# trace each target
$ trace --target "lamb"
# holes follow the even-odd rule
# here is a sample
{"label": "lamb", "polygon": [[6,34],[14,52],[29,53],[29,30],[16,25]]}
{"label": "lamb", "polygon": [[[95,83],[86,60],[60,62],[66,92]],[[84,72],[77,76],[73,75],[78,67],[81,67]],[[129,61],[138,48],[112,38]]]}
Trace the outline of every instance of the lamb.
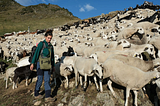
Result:
{"label": "lamb", "polygon": [[16,88],[17,88],[17,80],[20,78],[25,77],[26,81],[26,86],[28,86],[28,84],[27,80],[28,80],[30,76],[32,71],[30,69],[30,65],[26,65],[26,66],[17,67],[14,71],[13,84],[13,89]]}
{"label": "lamb", "polygon": [[[135,94],[134,105],[137,106],[137,90],[139,90],[148,83],[151,79],[155,77],[159,77],[160,75],[160,73],[157,71],[153,71],[145,72],[136,67],[129,65],[119,60],[115,59],[107,59],[102,65],[104,73],[103,71],[103,77],[104,79],[109,77],[112,81],[116,83],[125,87],[126,87],[126,95],[125,106],[128,106],[128,102],[129,94],[130,90],[133,90],[134,94]],[[108,85],[113,95],[116,97],[116,96],[113,90],[111,84],[113,83],[110,81],[109,80]],[[112,64],[113,62],[115,66],[113,68],[113,64]]]}
{"label": "lamb", "polygon": [[[99,89],[96,79],[96,75],[99,77],[100,81],[100,89],[101,93],[103,91],[102,88],[102,81],[103,77],[102,72],[102,67],[101,69],[100,65],[97,64],[96,60],[87,58],[77,58],[75,61],[74,67],[75,75],[75,83],[76,87],[78,86],[77,81],[79,82],[79,74],[85,77],[85,82],[83,87],[84,91],[86,90],[87,80],[87,76],[94,76],[94,80],[98,91],[99,91]],[[81,87],[82,85],[82,80],[80,77]]]}
{"label": "lamb", "polygon": [[[61,77],[62,76],[64,76],[66,79],[67,87],[69,87],[68,76],[72,74],[73,72],[73,68],[71,64],[60,63],[60,62],[56,64],[55,67],[55,72],[53,74],[54,82],[56,86],[56,78],[59,78],[62,82]],[[53,84],[52,82],[51,86]]]}
{"label": "lamb", "polygon": [[7,89],[8,78],[10,78],[11,83],[12,81],[11,77],[12,79],[14,76],[14,70],[18,67],[10,67],[12,68],[8,68],[6,71],[4,80],[5,78],[6,82],[6,87]]}

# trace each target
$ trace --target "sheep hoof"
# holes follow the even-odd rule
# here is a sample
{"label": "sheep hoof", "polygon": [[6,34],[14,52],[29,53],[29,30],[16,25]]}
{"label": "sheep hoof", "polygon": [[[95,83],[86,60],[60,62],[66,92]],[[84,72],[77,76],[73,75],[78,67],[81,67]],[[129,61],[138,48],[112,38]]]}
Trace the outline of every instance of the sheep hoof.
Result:
{"label": "sheep hoof", "polygon": [[83,88],[83,85],[81,85],[81,88]]}
{"label": "sheep hoof", "polygon": [[98,92],[100,92],[100,89],[97,89]]}
{"label": "sheep hoof", "polygon": [[86,88],[82,88],[84,89],[82,90],[86,92]]}
{"label": "sheep hoof", "polygon": [[78,89],[78,86],[74,87],[77,89]]}

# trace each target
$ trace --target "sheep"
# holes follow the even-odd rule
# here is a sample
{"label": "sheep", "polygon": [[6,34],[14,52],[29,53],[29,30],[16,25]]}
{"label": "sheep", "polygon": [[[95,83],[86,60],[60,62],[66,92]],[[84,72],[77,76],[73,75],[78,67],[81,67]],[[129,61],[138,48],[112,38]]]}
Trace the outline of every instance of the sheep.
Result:
{"label": "sheep", "polygon": [[[83,88],[84,92],[86,90],[87,82],[87,76],[94,76],[94,80],[98,91],[99,91],[99,89],[96,79],[96,74],[99,78],[100,80],[99,84],[100,82],[100,89],[101,93],[103,91],[102,88],[102,81],[103,77],[102,72],[102,67],[101,69],[100,65],[97,64],[96,60],[87,58],[77,58],[75,61],[74,67],[75,77],[75,83],[76,87],[78,86],[77,81],[79,81],[79,74],[85,77],[85,80]],[[81,87],[82,85],[82,78],[80,77]]]}
{"label": "sheep", "polygon": [[133,25],[134,28],[139,27],[141,27],[145,30],[150,30],[151,32],[151,29],[156,28],[158,30],[159,29],[159,25],[153,23],[147,22],[143,22],[139,23]]}
{"label": "sheep", "polygon": [[[151,79],[155,77],[159,77],[160,75],[160,73],[157,71],[153,71],[145,72],[136,67],[129,65],[119,60],[115,59],[108,59],[102,64],[103,70],[103,77],[104,79],[109,77],[112,81],[116,83],[125,87],[126,87],[126,95],[125,106],[128,106],[128,102],[129,94],[130,90],[133,90],[134,94],[135,94],[134,105],[137,106],[137,90],[139,90],[148,83]],[[107,85],[108,85],[111,91],[114,96],[115,97],[116,97],[115,92],[113,90],[111,84],[113,83],[110,81],[108,81]],[[113,62],[115,66],[113,68]]]}
{"label": "sheep", "polygon": [[129,48],[131,45],[132,44],[125,39],[120,39],[122,40],[114,41],[110,42],[105,44],[105,48],[106,47],[112,50],[112,49],[115,50],[123,50],[125,48]]}
{"label": "sheep", "polygon": [[134,57],[139,57],[135,55],[140,53],[127,51],[113,50],[112,51],[110,50],[105,51],[98,51],[94,53],[89,56],[90,58],[94,58],[98,63],[99,64],[103,64],[101,63],[106,62],[104,61],[112,55],[119,54],[120,54],[132,57],[136,58]]}
{"label": "sheep", "polygon": [[[56,86],[56,78],[59,78],[62,82],[61,77],[62,76],[64,76],[66,79],[67,87],[69,87],[69,85],[68,76],[72,74],[73,72],[73,68],[71,64],[67,64],[59,62],[59,64],[58,62],[55,66],[55,72],[53,74],[54,82]],[[51,86],[53,84],[52,82]]]}
{"label": "sheep", "polygon": [[127,39],[132,38],[132,36],[136,34],[137,35],[138,34],[143,35],[144,33],[144,32],[143,28],[139,27],[133,28],[134,27],[130,27],[123,29],[118,35],[117,41],[118,40],[123,39]]}
{"label": "sheep", "polygon": [[159,51],[160,49],[160,44],[159,39],[160,41],[160,36],[154,36],[154,38],[153,36],[151,40],[150,38],[149,44],[151,44],[155,46]]}
{"label": "sheep", "polygon": [[17,88],[17,80],[20,78],[25,77],[26,81],[26,86],[28,86],[28,84],[27,80],[28,80],[30,76],[32,71],[30,69],[30,65],[26,65],[26,66],[17,67],[14,71],[13,84],[13,85],[12,89]]}
{"label": "sheep", "polygon": [[67,52],[63,52],[62,55],[63,56],[73,56],[74,55],[74,51],[72,47],[70,46],[69,45],[68,50]]}
{"label": "sheep", "polygon": [[27,57],[24,57],[17,62],[16,65],[19,67],[23,66],[30,65],[29,58],[29,56],[25,56]]}
{"label": "sheep", "polygon": [[136,53],[148,52],[148,54],[150,54],[154,59],[155,57],[155,50],[153,45],[149,44],[135,45],[137,44],[130,44],[132,45],[128,48],[124,48],[123,51],[138,52]]}
{"label": "sheep", "polygon": [[154,65],[153,61],[145,61],[141,59],[130,56],[125,55],[121,54],[116,54],[114,55],[115,54],[111,55],[106,59],[116,59],[121,61],[129,65],[136,67],[145,72],[153,70],[154,66]]}
{"label": "sheep", "polygon": [[18,67],[10,67],[12,68],[8,68],[6,71],[4,80],[5,78],[6,82],[6,87],[4,88],[7,88],[8,78],[10,78],[11,83],[12,81],[11,77],[12,79],[14,76],[14,70]]}

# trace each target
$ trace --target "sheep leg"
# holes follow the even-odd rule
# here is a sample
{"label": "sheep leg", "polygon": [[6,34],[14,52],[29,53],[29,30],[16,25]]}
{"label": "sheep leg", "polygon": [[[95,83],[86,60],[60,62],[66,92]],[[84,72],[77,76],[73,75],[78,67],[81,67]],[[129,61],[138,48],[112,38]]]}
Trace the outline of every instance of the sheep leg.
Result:
{"label": "sheep leg", "polygon": [[80,82],[82,88],[83,86],[82,75],[81,77],[80,75]]}
{"label": "sheep leg", "polygon": [[78,85],[79,77],[76,67],[75,70],[75,85],[77,89],[78,87]]}
{"label": "sheep leg", "polygon": [[94,74],[94,79],[96,86],[98,93],[100,91],[98,86],[96,76]]}
{"label": "sheep leg", "polygon": [[6,87],[7,89],[8,78],[6,78]]}
{"label": "sheep leg", "polygon": [[83,90],[86,91],[87,81],[87,74],[85,74],[85,79],[84,86]]}
{"label": "sheep leg", "polygon": [[135,96],[135,100],[134,105],[137,106],[137,93],[139,93],[135,90],[136,91],[133,91]]}
{"label": "sheep leg", "polygon": [[99,84],[100,82],[100,92],[103,92],[102,80],[100,78]]}
{"label": "sheep leg", "polygon": [[15,82],[13,80],[13,84],[12,89],[16,88],[15,87]]}
{"label": "sheep leg", "polygon": [[92,85],[91,81],[91,77],[89,77],[89,85]]}
{"label": "sheep leg", "polygon": [[15,88],[19,87],[18,86],[18,83],[16,82],[19,82],[19,78],[18,77],[15,83]]}
{"label": "sheep leg", "polygon": [[112,87],[112,81],[110,79],[107,84],[112,93],[115,98],[117,98],[117,97]]}
{"label": "sheep leg", "polygon": [[147,94],[146,89],[145,87],[141,87],[143,88],[141,89],[143,94],[143,99],[146,95],[147,98],[149,98]]}
{"label": "sheep leg", "polygon": [[[128,87],[126,87],[126,97],[125,106],[128,106],[128,101],[130,90],[130,88]],[[135,96],[136,96],[136,95],[135,94]]]}
{"label": "sheep leg", "polygon": [[67,88],[69,88],[69,83],[67,75],[65,78],[66,78]]}
{"label": "sheep leg", "polygon": [[28,86],[28,76],[26,79],[26,86]]}
{"label": "sheep leg", "polygon": [[10,81],[11,83],[12,81],[11,77],[10,79],[9,77]]}

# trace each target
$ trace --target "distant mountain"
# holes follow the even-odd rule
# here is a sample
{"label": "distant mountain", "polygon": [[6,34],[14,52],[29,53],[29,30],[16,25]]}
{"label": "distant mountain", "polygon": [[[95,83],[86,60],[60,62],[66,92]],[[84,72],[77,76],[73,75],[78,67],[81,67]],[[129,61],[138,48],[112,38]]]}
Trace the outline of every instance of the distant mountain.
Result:
{"label": "distant mountain", "polygon": [[11,10],[12,9],[16,9],[20,7],[21,5],[14,0],[0,0],[0,12],[3,11]]}
{"label": "distant mountain", "polygon": [[23,30],[27,30],[28,26],[30,26],[32,31],[33,30],[47,28],[53,27],[65,24],[70,22],[74,22],[80,20],[78,17],[73,16],[73,14],[72,13],[67,10],[69,9],[62,8],[57,5],[49,4],[42,4],[27,6],[23,6],[18,3],[14,0],[0,0],[0,24],[3,26],[0,26],[1,33],[0,31],[0,36],[4,34],[4,33],[16,31]]}

